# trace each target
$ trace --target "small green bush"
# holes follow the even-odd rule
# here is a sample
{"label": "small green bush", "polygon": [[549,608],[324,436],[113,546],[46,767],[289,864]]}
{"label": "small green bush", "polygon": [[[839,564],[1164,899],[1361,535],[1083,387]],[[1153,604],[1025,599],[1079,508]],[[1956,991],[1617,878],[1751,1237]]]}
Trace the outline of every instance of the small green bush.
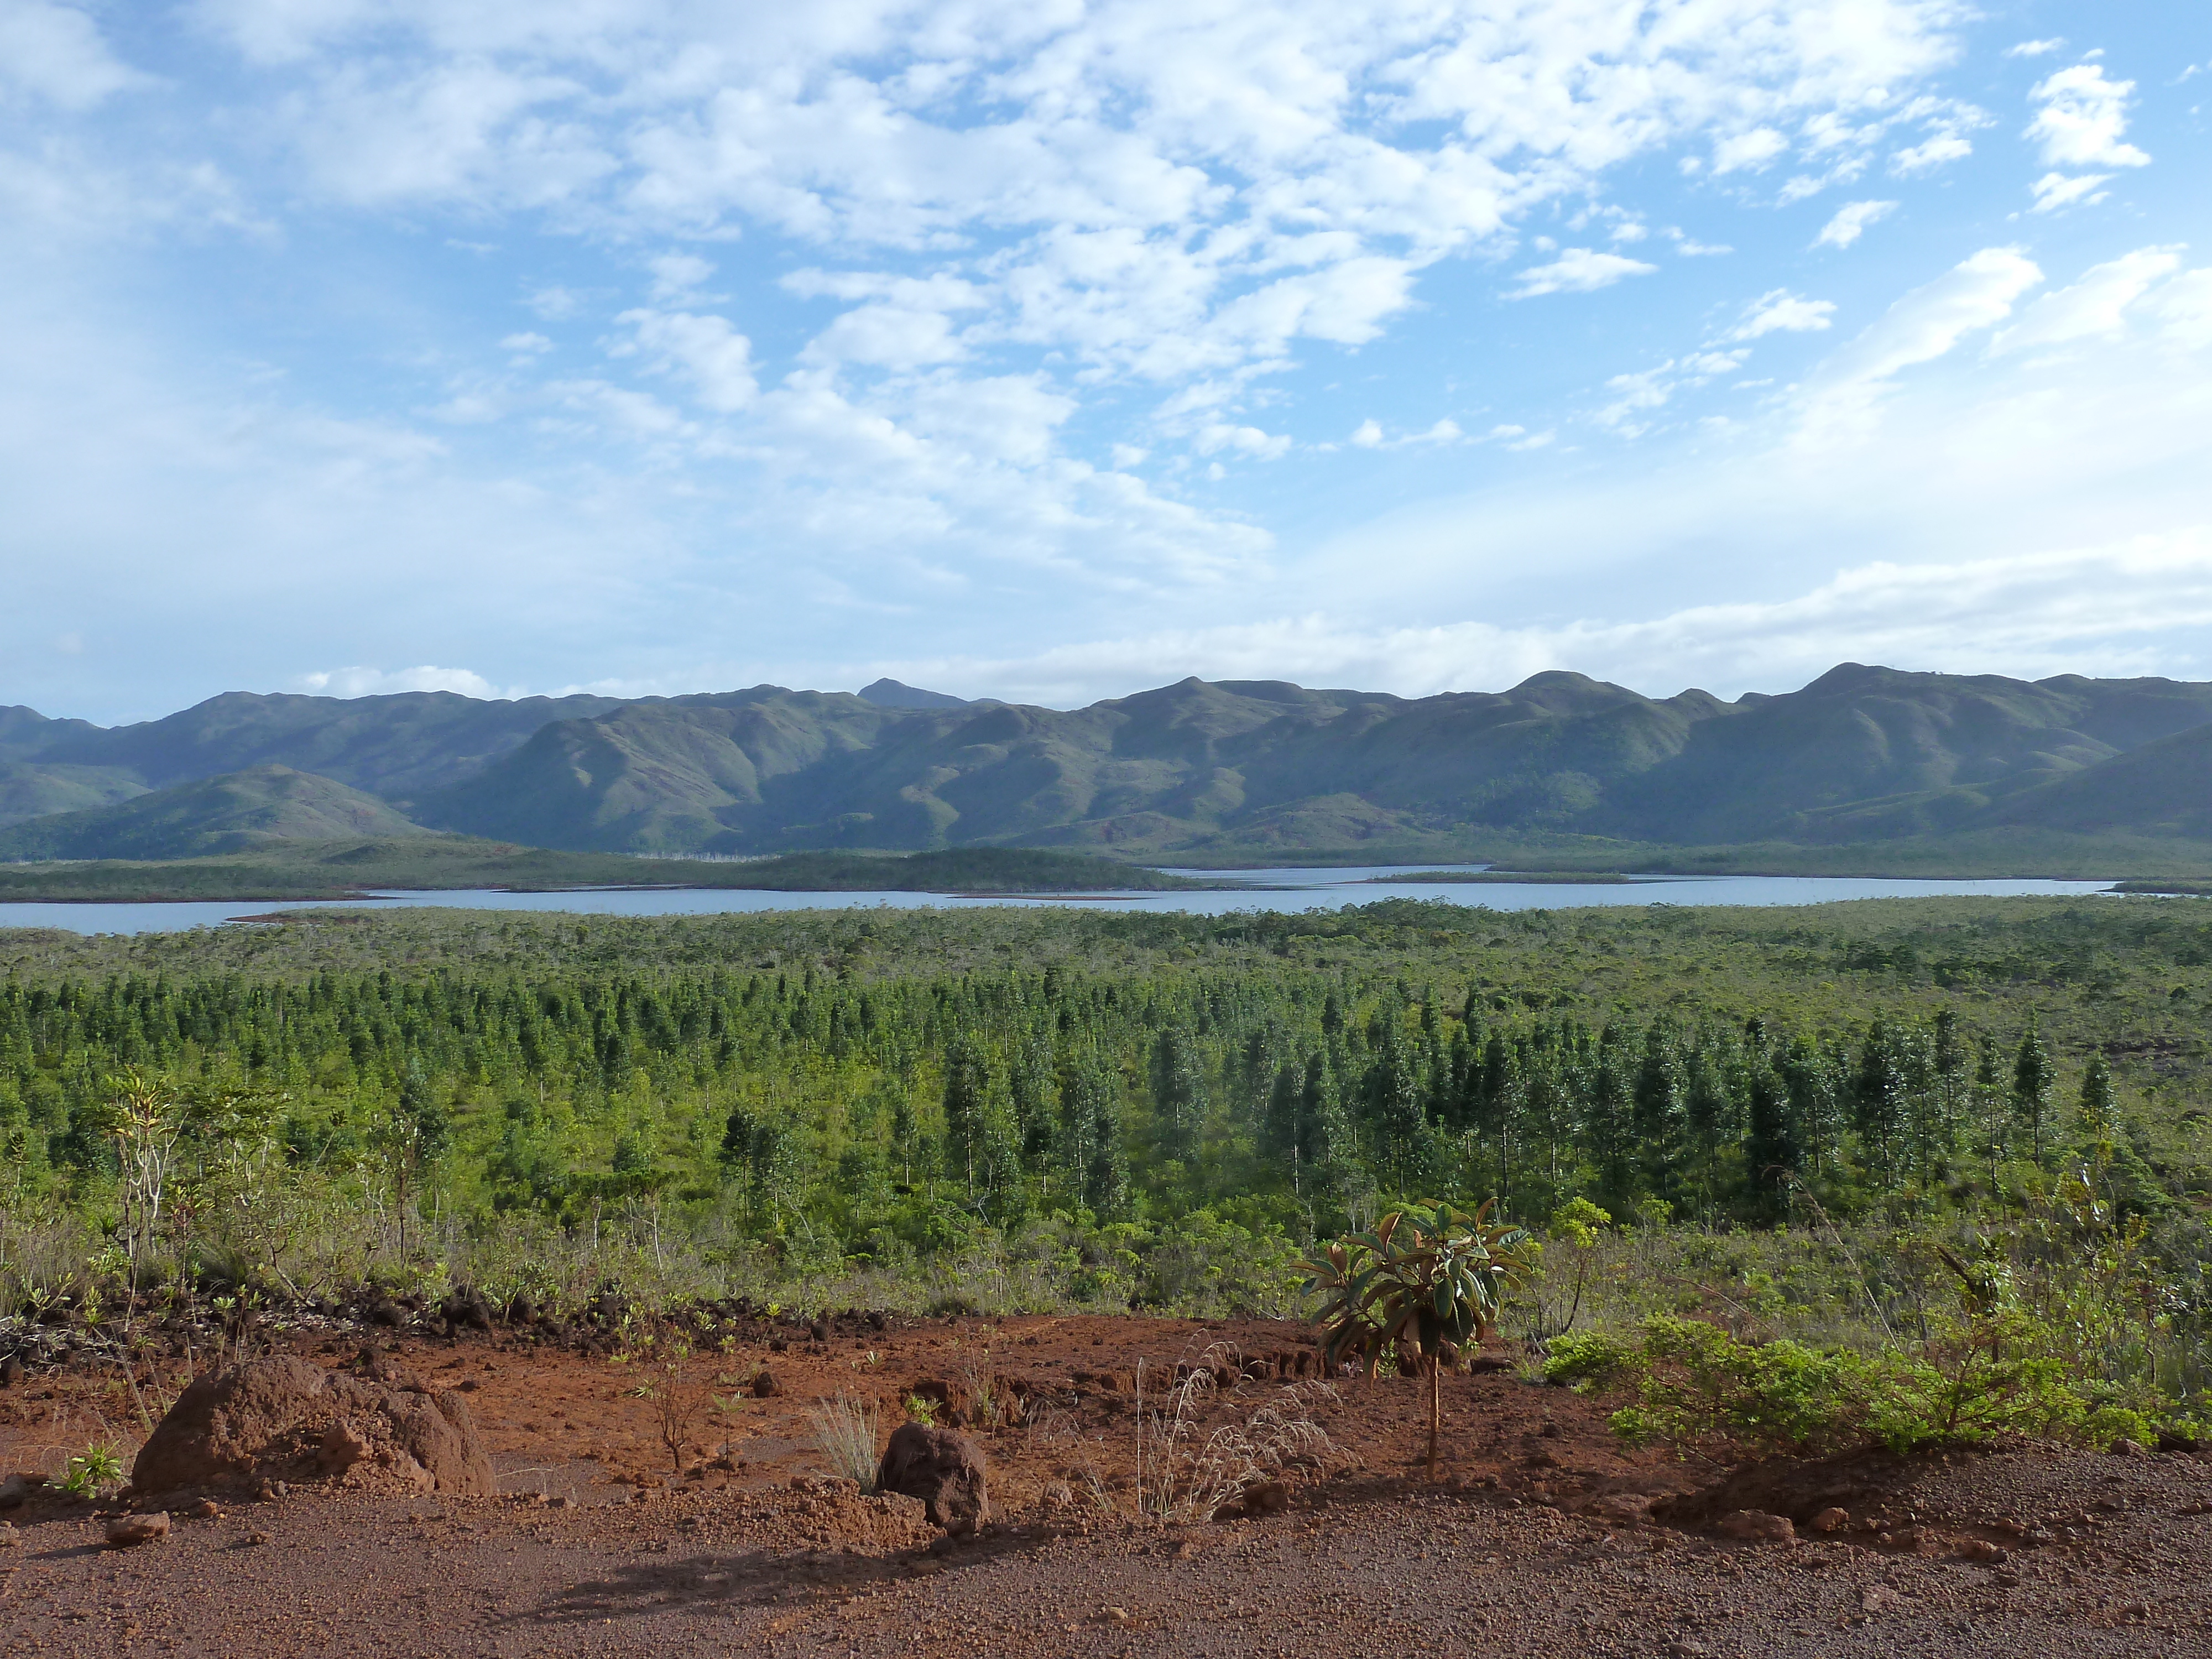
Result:
{"label": "small green bush", "polygon": [[2100,1447],[2124,1437],[2148,1443],[2159,1436],[2158,1420],[2054,1358],[2037,1322],[2018,1307],[2001,1307],[1984,1315],[1937,1321],[1923,1342],[1870,1356],[1844,1349],[1822,1350],[1790,1340],[1747,1345],[1711,1323],[1661,1314],[1645,1321],[1635,1340],[1605,1332],[1555,1340],[1545,1367],[1546,1380],[1587,1389],[1624,1389],[1633,1397],[1608,1419],[1617,1433],[1633,1443],[1664,1442],[1686,1447],[1726,1446],[1736,1454],[1818,1455],[1873,1443],[1902,1454],[1930,1446],[1975,1445],[2006,1433],[2024,1433]]}

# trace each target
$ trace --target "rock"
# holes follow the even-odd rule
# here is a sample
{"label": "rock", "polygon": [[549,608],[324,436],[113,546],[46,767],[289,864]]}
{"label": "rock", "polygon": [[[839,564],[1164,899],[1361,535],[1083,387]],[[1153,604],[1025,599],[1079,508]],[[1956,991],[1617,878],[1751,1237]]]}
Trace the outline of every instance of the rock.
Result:
{"label": "rock", "polygon": [[22,1542],[21,1534],[12,1523],[0,1522],[0,1551],[21,1548]]}
{"label": "rock", "polygon": [[11,1510],[24,1504],[33,1492],[45,1489],[46,1483],[43,1476],[15,1473],[0,1480],[0,1510]]}
{"label": "rock", "polygon": [[219,1518],[222,1512],[221,1506],[214,1499],[204,1498],[190,1506],[186,1512],[194,1518],[206,1520]]}
{"label": "rock", "polygon": [[109,1522],[105,1530],[105,1541],[110,1548],[125,1548],[137,1547],[166,1537],[170,1531],[170,1517],[166,1512],[156,1512],[122,1516]]}
{"label": "rock", "polygon": [[2112,1453],[2116,1455],[2132,1457],[2143,1457],[2150,1455],[2149,1448],[2131,1438],[2123,1437],[2115,1440],[2111,1448]]}
{"label": "rock", "polygon": [[226,1488],[282,1496],[289,1482],[333,1478],[374,1489],[491,1496],[497,1491],[489,1461],[462,1399],[322,1370],[301,1359],[282,1355],[252,1361],[200,1379],[187,1388],[138,1454],[133,1473],[134,1491],[148,1494],[187,1488]]}
{"label": "rock", "polygon": [[1750,1541],[1785,1542],[1794,1540],[1796,1534],[1794,1525],[1788,1517],[1758,1510],[1739,1510],[1722,1516],[1716,1523],[1717,1528],[1725,1535]]}
{"label": "rock", "polygon": [[1850,1517],[1847,1511],[1839,1507],[1831,1506],[1820,1510],[1810,1518],[1808,1525],[1812,1530],[1824,1534],[1832,1534],[1844,1530],[1850,1524]]}
{"label": "rock", "polygon": [[1288,1486],[1281,1481],[1267,1481],[1256,1485],[1247,1491],[1243,1500],[1242,1512],[1248,1516],[1261,1516],[1277,1514],[1287,1509],[1291,1498]]}
{"label": "rock", "polygon": [[1066,1482],[1055,1480],[1045,1484],[1041,1493],[1042,1503],[1047,1509],[1057,1510],[1072,1508],[1076,1501],[1073,1487]]}
{"label": "rock", "polygon": [[894,1431],[878,1467],[878,1490],[918,1498],[923,1503],[928,1521],[955,1536],[972,1534],[988,1521],[988,1468],[981,1449],[964,1433],[945,1427],[908,1421]]}
{"label": "rock", "polygon": [[2008,1552],[1991,1541],[1980,1539],[1967,1539],[1958,1545],[1957,1554],[1960,1559],[1989,1565],[1999,1564],[2008,1559]]}
{"label": "rock", "polygon": [[752,1378],[751,1390],[755,1397],[763,1399],[774,1397],[781,1392],[780,1385],[773,1373],[763,1368]]}
{"label": "rock", "polygon": [[493,1328],[494,1313],[489,1303],[474,1288],[462,1288],[449,1297],[441,1310],[450,1334],[464,1328],[489,1332]]}
{"label": "rock", "polygon": [[369,1300],[364,1310],[367,1317],[371,1323],[385,1328],[397,1328],[407,1323],[407,1311],[401,1304],[389,1297],[379,1295]]}
{"label": "rock", "polygon": [[0,1387],[12,1388],[21,1382],[24,1375],[24,1368],[20,1361],[15,1355],[11,1354],[3,1360],[0,1360]]}

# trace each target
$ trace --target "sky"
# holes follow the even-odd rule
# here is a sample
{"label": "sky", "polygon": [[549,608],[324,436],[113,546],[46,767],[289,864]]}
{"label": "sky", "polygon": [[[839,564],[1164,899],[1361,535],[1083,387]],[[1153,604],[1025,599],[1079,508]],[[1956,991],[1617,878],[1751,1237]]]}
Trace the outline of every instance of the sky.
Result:
{"label": "sky", "polygon": [[222,691],[676,694],[763,684],[852,690],[881,674],[952,692],[1070,707],[1198,674],[1401,693],[1496,690],[1563,667],[1661,694],[1788,690],[1844,659],[1970,673],[2212,676],[2212,6],[2136,0],[1966,5],[1946,0],[970,0],[950,4],[581,0],[0,0],[0,702],[110,723],[155,716]]}

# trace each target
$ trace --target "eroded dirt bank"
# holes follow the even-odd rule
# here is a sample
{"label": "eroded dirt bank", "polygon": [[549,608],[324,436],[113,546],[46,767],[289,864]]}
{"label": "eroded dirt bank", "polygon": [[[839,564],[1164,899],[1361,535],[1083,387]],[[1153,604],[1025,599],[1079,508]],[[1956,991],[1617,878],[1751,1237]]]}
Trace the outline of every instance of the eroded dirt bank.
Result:
{"label": "eroded dirt bank", "polygon": [[[0,1652],[420,1653],[1353,1654],[1498,1649],[1528,1655],[2175,1654],[2212,1651],[2203,1562],[2212,1525],[2212,1462],[2184,1454],[2128,1457],[2036,1451],[1813,1471],[1760,1487],[1760,1501],[1800,1522],[1793,1542],[1744,1541],[1714,1531],[1713,1470],[1618,1446],[1591,1403],[1499,1369],[1448,1380],[1443,1485],[1419,1479],[1426,1401],[1412,1381],[1315,1382],[1305,1332],[1291,1326],[1120,1319],[869,1322],[748,1334],[680,1367],[692,1398],[670,1453],[653,1349],[624,1363],[501,1328],[457,1336],[311,1329],[282,1338],[284,1348],[332,1370],[373,1370],[463,1396],[497,1468],[501,1497],[403,1496],[303,1484],[202,1516],[169,1498],[170,1536],[129,1552],[100,1547],[117,1500],[96,1506],[41,1492],[17,1509],[0,1561]],[[1267,1409],[1300,1413],[1328,1437],[1252,1516],[1137,1520],[1139,1361],[1153,1389],[1207,1355],[1219,1383],[1193,1404],[1191,1447]],[[942,1540],[908,1499],[866,1498],[830,1479],[806,1408],[836,1394],[879,1405],[884,1434],[917,1389],[968,1425],[991,1459],[994,1523],[973,1542]],[[0,1468],[58,1472],[68,1453],[128,1419],[129,1385],[97,1367],[27,1375],[0,1394]],[[1832,1533],[1812,1530],[1811,1516],[1840,1507],[1849,1519]]]}

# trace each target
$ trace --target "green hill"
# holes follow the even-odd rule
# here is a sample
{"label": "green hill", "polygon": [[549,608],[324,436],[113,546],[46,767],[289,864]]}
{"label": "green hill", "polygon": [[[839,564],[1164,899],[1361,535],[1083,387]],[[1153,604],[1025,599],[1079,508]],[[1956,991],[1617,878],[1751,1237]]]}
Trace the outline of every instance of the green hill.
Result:
{"label": "green hill", "polygon": [[432,836],[386,803],[331,781],[277,765],[265,765],[139,795],[125,803],[42,817],[0,832],[0,860],[161,860],[216,856],[248,851],[275,842]]}
{"label": "green hill", "polygon": [[[1574,673],[1544,672],[1506,691],[1407,697],[1268,681],[1184,682],[1071,710],[945,698],[878,684],[865,696],[777,688],[623,702],[586,697],[485,703],[443,693],[356,699],[224,696],[164,720],[109,730],[0,708],[0,817],[27,820],[3,857],[68,845],[155,849],[245,844],[222,836],[296,833],[162,804],[99,824],[146,824],[143,841],[77,841],[137,795],[269,764],[315,775],[393,808],[402,822],[486,841],[580,853],[644,855],[1027,848],[1200,864],[1497,859],[1559,866],[2191,874],[2212,855],[2212,684],[2170,681],[1951,676],[1844,664],[1796,692],[1725,702],[1698,690],[1658,699]],[[400,836],[407,829],[362,820],[358,833]]]}
{"label": "green hill", "polygon": [[[1796,694],[1724,702],[1697,690],[1660,701],[1574,674],[1543,673],[1508,692],[1411,699],[1256,682],[1179,684],[1068,712],[1016,706],[885,710],[843,696],[762,688],[727,697],[672,699],[550,725],[483,774],[424,799],[424,819],[465,832],[582,849],[763,851],[796,847],[916,847],[975,842],[1085,847],[1117,854],[1290,857],[1318,850],[1389,848],[1398,857],[1464,855],[1505,839],[1568,836],[1651,845],[1857,847],[2003,828],[2065,828],[2063,784],[2104,803],[2106,829],[2171,835],[2172,814],[2148,816],[2147,776],[2109,790],[2087,781],[2102,765],[2212,721],[2212,687],[2157,681],[2028,683],[1843,666]],[[2212,783],[2211,756],[2181,744],[2179,790]]]}
{"label": "green hill", "polygon": [[403,806],[416,794],[476,774],[554,720],[595,714],[622,706],[617,699],[587,696],[489,702],[439,691],[352,698],[229,692],[159,720],[108,729],[71,719],[51,720],[27,708],[0,708],[0,825],[48,812],[105,804],[167,786],[276,763],[328,778]]}

